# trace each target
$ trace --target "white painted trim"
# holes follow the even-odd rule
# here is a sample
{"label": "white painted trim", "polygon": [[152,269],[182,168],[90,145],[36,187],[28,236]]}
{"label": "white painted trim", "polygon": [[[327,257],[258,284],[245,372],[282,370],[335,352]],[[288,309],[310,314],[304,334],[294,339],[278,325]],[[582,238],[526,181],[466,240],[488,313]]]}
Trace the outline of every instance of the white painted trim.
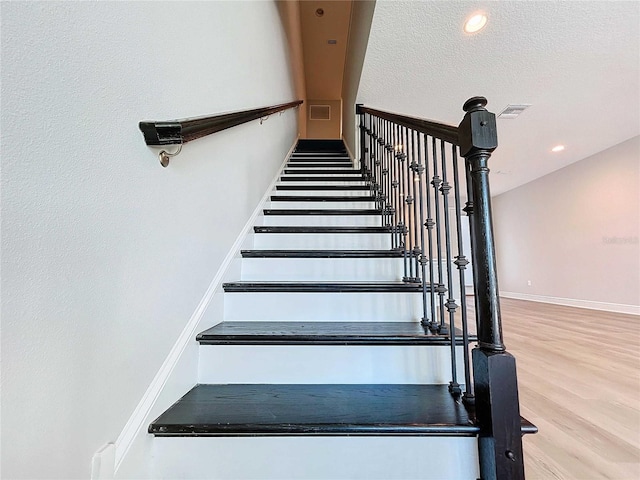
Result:
{"label": "white painted trim", "polygon": [[238,236],[235,242],[224,259],[204,295],[154,378],[115,442],[115,472],[117,472],[141,428],[144,428],[145,422],[171,374],[178,363],[188,344],[196,335],[196,330],[224,276],[226,271],[234,258],[238,255],[247,235],[255,224],[257,218],[262,212],[263,206],[269,198],[298,141],[297,137],[260,201]]}
{"label": "white painted trim", "polygon": [[349,147],[343,136],[341,138],[349,156],[351,160],[351,162],[354,167],[355,168],[359,168],[359,164],[356,163],[356,159],[354,155],[349,148]]}
{"label": "white painted trim", "polygon": [[92,457],[91,480],[110,480],[114,478],[115,456],[115,445],[112,443],[107,443],[100,448]]}
{"label": "white painted trim", "polygon": [[604,311],[635,315],[640,315],[640,306],[634,305],[621,304],[584,300],[538,295],[501,291],[500,294],[501,297],[553,304]]}

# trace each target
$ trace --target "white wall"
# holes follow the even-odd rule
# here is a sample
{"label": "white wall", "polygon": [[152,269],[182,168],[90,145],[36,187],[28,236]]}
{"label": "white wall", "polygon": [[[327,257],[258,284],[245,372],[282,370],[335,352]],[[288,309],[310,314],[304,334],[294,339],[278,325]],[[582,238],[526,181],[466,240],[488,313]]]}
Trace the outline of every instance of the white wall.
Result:
{"label": "white wall", "polygon": [[493,201],[499,277],[501,291],[528,296],[533,299],[548,297],[579,301],[565,303],[588,307],[629,311],[623,305],[640,307],[640,136],[629,140],[518,188],[495,197]]}
{"label": "white wall", "polygon": [[342,121],[343,138],[347,146],[353,155],[359,155],[359,150],[356,146],[359,141],[359,131],[355,125],[360,121],[356,118],[355,111],[356,98],[360,82],[375,6],[376,0],[367,1],[353,0],[349,34],[342,88],[342,98],[343,102]]}
{"label": "white wall", "polygon": [[207,289],[221,263],[296,137],[296,112],[274,115],[262,125],[256,121],[188,144],[166,170],[160,167],[154,152],[146,147],[136,125],[141,119],[171,119],[281,103],[295,99],[286,56],[286,43],[274,2],[2,2],[2,478],[89,478],[92,454],[105,443],[116,439]]}

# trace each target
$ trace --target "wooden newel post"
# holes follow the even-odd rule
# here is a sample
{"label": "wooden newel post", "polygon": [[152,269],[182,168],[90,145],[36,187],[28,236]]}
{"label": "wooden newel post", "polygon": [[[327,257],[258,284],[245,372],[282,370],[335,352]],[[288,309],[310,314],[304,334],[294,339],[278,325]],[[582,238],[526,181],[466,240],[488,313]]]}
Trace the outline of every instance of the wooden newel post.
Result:
{"label": "wooden newel post", "polygon": [[496,116],[485,108],[487,101],[484,97],[473,97],[462,106],[466,114],[459,126],[460,151],[471,179],[471,201],[473,205],[471,226],[473,242],[472,255],[474,275],[478,345],[473,351],[473,367],[476,407],[476,418],[480,428],[479,441],[480,471],[483,480],[511,480],[524,479],[524,467],[522,450],[521,429],[515,360],[505,349],[502,336],[498,285],[492,222],[488,161],[497,144]]}

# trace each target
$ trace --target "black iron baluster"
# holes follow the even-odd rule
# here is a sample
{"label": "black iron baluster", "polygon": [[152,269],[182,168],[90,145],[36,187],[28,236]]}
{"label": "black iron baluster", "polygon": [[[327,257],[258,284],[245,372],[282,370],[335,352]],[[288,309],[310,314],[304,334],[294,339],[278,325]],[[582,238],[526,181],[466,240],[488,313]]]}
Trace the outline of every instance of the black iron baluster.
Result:
{"label": "black iron baluster", "polygon": [[414,202],[413,200],[415,222],[414,227],[415,234],[414,259],[416,272],[416,276],[420,282],[427,282],[421,267],[421,257],[425,255],[424,230],[424,214],[421,195],[422,195],[419,184],[422,180],[422,175],[424,168],[421,163],[421,133],[416,130],[412,141],[415,152],[414,157]]}
{"label": "black iron baluster", "polygon": [[429,281],[430,285],[429,291],[430,295],[430,306],[431,318],[428,325],[432,331],[437,332],[439,325],[436,314],[435,299],[435,289],[433,261],[433,238],[435,222],[432,217],[431,196],[429,185],[429,179],[430,175],[429,166],[429,155],[428,136],[424,134],[424,143],[425,161],[424,165],[425,171],[425,188],[426,210],[427,218],[424,225],[427,228],[428,250]]}
{"label": "black iron baluster", "polygon": [[457,307],[453,293],[453,284],[451,246],[451,242],[449,212],[449,203],[448,198],[451,187],[448,182],[447,175],[446,153],[444,140],[440,141],[442,173],[442,182],[440,188],[443,200],[444,232],[444,237],[446,261],[447,290],[449,294],[445,304],[449,317],[449,322],[451,357],[452,379],[449,385],[449,392],[455,396],[459,396],[462,392],[459,384],[457,380],[457,365],[455,323],[455,314]]}
{"label": "black iron baluster", "polygon": [[400,209],[399,234],[401,238],[401,242],[403,253],[404,272],[403,281],[408,283],[410,280],[409,267],[407,251],[407,233],[408,227],[406,206],[407,180],[405,173],[405,167],[407,156],[406,131],[406,127],[399,126],[398,131],[399,135],[397,151],[396,155],[398,159],[398,164],[399,200],[398,208]]}
{"label": "black iron baluster", "polygon": [[466,267],[469,263],[464,254],[462,240],[460,187],[459,183],[458,164],[457,147],[452,145],[453,182],[454,186],[455,210],[458,255],[455,258],[454,264],[457,266],[459,273],[460,295],[461,322],[463,341],[463,356],[465,380],[465,390],[463,394],[463,402],[470,405],[474,403],[474,390],[471,378],[469,354],[469,337],[465,289],[465,273]]}
{"label": "black iron baluster", "polygon": [[[376,134],[374,143],[375,151],[374,163],[374,167],[376,174],[376,184],[374,188],[375,189],[374,193],[376,197],[376,201],[377,207],[381,213],[381,225],[384,225],[384,206],[382,198],[382,184],[383,180],[382,173],[382,161],[379,150],[378,138],[378,134]],[[375,120],[377,132],[379,132],[379,120],[376,116]]]}
{"label": "black iron baluster", "polygon": [[[419,223],[416,224],[420,232],[419,238],[420,242],[420,251],[415,254],[420,256],[418,259],[420,266],[422,281],[422,295],[423,315],[421,323],[426,327],[429,323],[427,311],[427,280],[426,271],[427,259],[425,253],[425,238],[424,191],[423,173],[425,172],[425,168],[422,164],[420,133],[416,131],[417,135],[417,162],[414,169],[418,179],[418,191],[416,195],[416,202],[419,208]],[[426,145],[426,135],[424,141]]]}
{"label": "black iron baluster", "polygon": [[415,283],[419,282],[417,271],[415,267],[414,259],[416,243],[415,240],[416,218],[415,213],[416,213],[414,200],[415,194],[415,172],[414,174],[415,156],[413,138],[414,131],[405,128],[406,160],[406,181],[407,189],[405,202],[408,235],[408,243],[405,249],[405,257],[409,267],[409,277],[407,281]]}
{"label": "black iron baluster", "polygon": [[433,186],[434,196],[435,226],[435,231],[437,258],[437,272],[438,282],[436,287],[436,291],[438,295],[438,310],[439,318],[438,333],[442,335],[447,335],[450,333],[445,322],[445,315],[444,311],[445,307],[445,293],[446,291],[442,269],[442,225],[440,217],[440,205],[438,192],[441,184],[441,179],[438,175],[438,168],[436,138],[432,138],[432,156],[434,170],[431,185]]}
{"label": "black iron baluster", "polygon": [[384,123],[384,130],[385,132],[384,139],[381,139],[381,147],[384,153],[384,168],[383,173],[385,176],[385,184],[384,199],[385,203],[386,225],[391,228],[391,248],[395,249],[393,229],[393,213],[392,204],[391,173],[389,157],[389,140],[391,133],[391,127],[390,122],[385,120]]}
{"label": "black iron baluster", "polygon": [[392,204],[394,211],[394,220],[393,227],[395,242],[395,248],[399,250],[401,247],[401,242],[399,232],[400,210],[398,207],[398,197],[399,193],[397,171],[398,125],[393,123],[392,129],[391,146],[390,144],[391,153],[390,157],[391,165],[390,172],[391,170]]}

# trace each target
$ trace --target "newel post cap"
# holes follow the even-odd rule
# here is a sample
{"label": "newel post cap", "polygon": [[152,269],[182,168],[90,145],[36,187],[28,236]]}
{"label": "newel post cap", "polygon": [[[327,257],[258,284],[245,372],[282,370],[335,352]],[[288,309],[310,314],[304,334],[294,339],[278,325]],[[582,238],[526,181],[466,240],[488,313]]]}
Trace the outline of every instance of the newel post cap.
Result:
{"label": "newel post cap", "polygon": [[498,144],[497,139],[496,118],[494,114],[486,110],[487,100],[485,97],[477,96],[471,98],[464,103],[463,109],[466,113],[458,128],[461,155],[465,157],[469,155],[475,150],[494,151]]}

